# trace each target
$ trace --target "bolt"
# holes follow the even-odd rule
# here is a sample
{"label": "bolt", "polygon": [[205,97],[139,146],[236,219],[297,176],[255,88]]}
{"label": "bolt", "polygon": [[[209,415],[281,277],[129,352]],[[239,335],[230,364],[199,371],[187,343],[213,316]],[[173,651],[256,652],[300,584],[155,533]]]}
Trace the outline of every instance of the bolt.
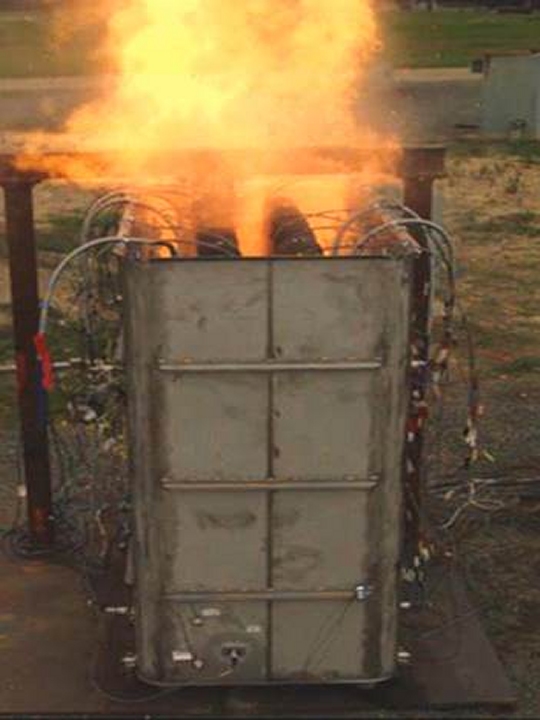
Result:
{"label": "bolt", "polygon": [[121,661],[125,668],[132,669],[136,667],[137,661],[137,655],[134,653],[127,653],[123,656]]}
{"label": "bolt", "polygon": [[355,596],[358,601],[364,601],[368,599],[372,595],[373,591],[373,587],[367,584],[359,584],[355,589]]}
{"label": "bolt", "polygon": [[397,654],[397,662],[402,665],[408,665],[411,663],[412,657],[411,653],[405,650],[399,650]]}
{"label": "bolt", "polygon": [[193,662],[194,659],[193,655],[190,651],[182,650],[173,650],[172,655],[172,661],[175,663],[180,663]]}
{"label": "bolt", "polygon": [[115,615],[124,615],[122,616],[128,615],[130,611],[129,607],[125,606],[107,606],[103,609],[105,613]]}

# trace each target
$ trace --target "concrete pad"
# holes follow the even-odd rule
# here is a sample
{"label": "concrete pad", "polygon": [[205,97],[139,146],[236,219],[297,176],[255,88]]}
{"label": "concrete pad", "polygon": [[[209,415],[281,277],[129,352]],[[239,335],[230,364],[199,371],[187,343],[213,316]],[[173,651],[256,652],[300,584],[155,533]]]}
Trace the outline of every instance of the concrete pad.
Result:
{"label": "concrete pad", "polygon": [[[20,561],[0,553],[0,583],[1,591],[0,624],[0,711],[7,714],[64,713],[145,714],[203,718],[262,717],[356,718],[363,713],[395,717],[395,710],[422,710],[443,705],[512,704],[513,697],[504,674],[461,587],[457,587],[456,618],[450,617],[442,634],[425,630],[425,618],[416,620],[425,631],[410,648],[419,660],[393,682],[371,691],[350,687],[274,687],[245,689],[189,688],[164,691],[143,685],[124,670],[119,660],[133,644],[132,627],[123,616],[101,616],[99,623],[86,603],[79,578],[72,569],[41,561]],[[448,597],[451,579],[437,583],[443,595]],[[112,693],[118,700],[111,700],[103,693]]]}
{"label": "concrete pad", "polygon": [[91,686],[88,673],[94,647],[95,623],[80,590],[80,580],[71,570],[38,561],[29,562],[11,561],[0,553],[0,580],[1,594],[0,617],[0,710],[4,713],[29,713],[100,712],[108,705]]}

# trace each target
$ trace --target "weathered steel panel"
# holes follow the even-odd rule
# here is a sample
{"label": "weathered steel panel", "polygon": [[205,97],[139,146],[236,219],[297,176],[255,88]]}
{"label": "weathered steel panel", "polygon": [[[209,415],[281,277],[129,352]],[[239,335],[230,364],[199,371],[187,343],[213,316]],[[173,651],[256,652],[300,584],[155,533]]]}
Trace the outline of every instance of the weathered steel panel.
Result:
{"label": "weathered steel panel", "polygon": [[164,358],[171,360],[202,360],[219,361],[258,360],[266,358],[268,341],[267,294],[267,282],[268,268],[262,263],[251,264],[247,273],[245,263],[232,261],[185,261],[183,265],[167,262],[159,265],[159,281],[155,288],[155,303],[160,313],[153,319],[156,323],[156,347]]}
{"label": "weathered steel panel", "polygon": [[266,477],[268,457],[268,382],[266,378],[248,374],[236,375],[223,375],[218,373],[209,375],[181,376],[168,376],[162,380],[162,403],[160,409],[160,425],[162,429],[160,443],[168,479],[194,481],[198,480],[257,479]]}
{"label": "weathered steel panel", "polygon": [[274,412],[274,466],[277,477],[300,477],[310,480],[335,478],[337,466],[342,478],[346,476],[367,478],[377,468],[370,468],[370,457],[368,451],[373,420],[373,395],[376,378],[373,373],[362,375],[352,372],[321,373],[312,372],[303,374],[284,374],[275,378],[273,398]]}
{"label": "weathered steel panel", "polygon": [[[218,679],[220,684],[254,683],[267,676],[267,664],[268,610],[266,604],[257,602],[223,603],[216,602],[210,603],[195,603],[187,605],[183,603],[167,602],[163,605],[162,651],[164,675],[170,683],[215,684]],[[236,665],[231,666],[231,657],[239,659]]]}
{"label": "weathered steel panel", "polygon": [[369,272],[367,267],[360,269],[346,259],[335,258],[326,262],[312,263],[282,263],[274,265],[272,275],[273,311],[273,335],[276,355],[281,358],[308,359],[324,358],[339,359],[355,358],[362,359],[378,357],[381,351],[381,336],[382,322],[386,312],[380,290],[381,275],[385,270],[385,262],[379,262],[380,271]]}
{"label": "weathered steel panel", "polygon": [[273,676],[275,680],[295,680],[299,682],[328,682],[358,680],[364,677],[364,655],[370,651],[365,642],[364,627],[366,622],[364,606],[353,600],[348,601],[312,602],[290,602],[274,606],[272,623],[273,631],[272,656]]}
{"label": "weathered steel panel", "polygon": [[343,490],[333,493],[314,489],[307,492],[276,492],[273,497],[272,518],[272,572],[273,586],[277,589],[339,590],[345,588],[353,589],[367,579],[370,555],[367,521],[367,501],[368,493],[364,490]]}
{"label": "weathered steel panel", "polygon": [[407,393],[409,270],[406,261],[349,258],[336,260],[164,261],[128,268],[126,290],[131,439],[136,521],[137,628],[141,678],[162,684],[241,684],[275,682],[371,682],[387,677],[394,670],[397,566],[400,532],[400,480]]}
{"label": "weathered steel panel", "polygon": [[172,491],[165,494],[159,515],[161,525],[163,586],[166,593],[180,592],[186,589],[193,591],[207,590],[217,592],[244,590],[256,590],[266,585],[267,524],[265,492],[258,492],[238,494],[216,492],[211,493],[184,492],[178,493]]}

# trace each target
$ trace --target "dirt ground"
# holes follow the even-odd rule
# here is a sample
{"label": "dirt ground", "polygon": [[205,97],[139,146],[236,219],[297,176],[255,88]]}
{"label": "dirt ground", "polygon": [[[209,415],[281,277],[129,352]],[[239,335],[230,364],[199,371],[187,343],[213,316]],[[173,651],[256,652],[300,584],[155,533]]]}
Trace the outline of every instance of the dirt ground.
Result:
{"label": "dirt ground", "polygon": [[[540,148],[534,145],[484,145],[468,142],[454,146],[449,153],[444,219],[456,243],[459,268],[459,294],[475,340],[484,412],[480,427],[481,459],[465,474],[461,468],[467,449],[462,437],[467,414],[466,347],[464,333],[459,329],[456,355],[442,399],[434,404],[428,449],[429,484],[460,482],[464,489],[468,478],[503,478],[511,482],[521,478],[540,478],[540,424],[537,417],[540,404],[540,283]],[[517,715],[540,716],[540,498],[538,487],[535,494],[531,492],[526,497],[512,488],[503,494],[493,491],[485,508],[465,505],[467,494],[430,501],[428,535],[443,547],[452,547],[465,573],[467,583],[489,635],[515,687],[518,698]],[[0,375],[0,526],[9,527],[15,508],[15,488],[18,482],[16,428],[12,380]],[[89,194],[60,186],[43,186],[38,195],[38,221],[44,232],[59,215],[78,212],[88,204]],[[0,360],[9,361],[10,348],[9,313],[5,256],[0,258]],[[44,257],[43,279],[56,255],[49,250]],[[461,509],[450,529],[440,527]]]}
{"label": "dirt ground", "polygon": [[[450,152],[446,193],[445,223],[455,239],[460,272],[458,292],[472,328],[481,378],[481,397],[486,412],[480,423],[480,446],[488,452],[471,470],[468,477],[506,478],[510,482],[523,478],[540,478],[540,425],[537,418],[540,399],[540,206],[540,148],[536,146],[492,146],[464,144]],[[518,714],[540,715],[540,584],[538,578],[540,543],[540,492],[538,488],[527,497],[513,491],[505,498],[495,494],[489,498],[506,503],[501,509],[465,510],[444,540],[455,543],[472,594],[481,611],[484,624],[518,693]],[[440,408],[435,405],[430,448],[430,482],[434,484],[455,473],[464,455],[463,431],[466,386],[463,379],[465,350],[462,336],[446,396]],[[449,518],[459,505],[451,499],[433,512],[435,523]]]}

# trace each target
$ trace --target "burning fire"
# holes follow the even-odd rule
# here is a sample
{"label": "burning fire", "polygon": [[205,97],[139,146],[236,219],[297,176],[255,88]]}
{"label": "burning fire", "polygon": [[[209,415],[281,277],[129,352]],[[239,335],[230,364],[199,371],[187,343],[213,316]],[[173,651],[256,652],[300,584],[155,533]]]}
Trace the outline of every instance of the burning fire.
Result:
{"label": "burning fire", "polygon": [[[354,105],[361,101],[362,78],[380,44],[372,0],[111,0],[103,5],[108,9],[106,56],[112,59],[113,84],[108,95],[77,110],[67,122],[65,138],[68,150],[113,151],[112,171],[138,185],[188,176],[193,187],[216,196],[206,185],[242,181],[258,175],[256,163],[243,168],[237,161],[232,168],[225,155],[233,149],[254,149],[267,162],[273,153],[285,151],[291,174],[298,170],[297,147],[350,146],[372,144],[373,138],[355,123]],[[47,168],[72,179],[102,180],[103,168],[93,169],[65,156],[46,160]],[[175,150],[212,150],[187,169],[172,159]],[[26,148],[26,156],[38,154],[51,140],[45,136],[35,137]],[[327,202],[340,204],[338,197]]]}
{"label": "burning fire", "polygon": [[143,166],[165,147],[290,147],[299,143],[314,144],[355,138],[351,122],[354,93],[362,69],[378,45],[378,36],[370,0],[124,0],[110,15],[108,44],[120,76],[110,99],[84,108],[69,121],[68,131],[124,150],[133,166]]}
{"label": "burning fire", "polygon": [[107,56],[112,59],[115,82],[108,96],[82,107],[68,120],[67,136],[88,149],[119,150],[129,175],[149,172],[155,158],[174,148],[216,148],[253,147],[267,150],[326,144],[355,144],[359,140],[353,110],[363,71],[379,45],[372,0],[113,0],[108,3]]}

